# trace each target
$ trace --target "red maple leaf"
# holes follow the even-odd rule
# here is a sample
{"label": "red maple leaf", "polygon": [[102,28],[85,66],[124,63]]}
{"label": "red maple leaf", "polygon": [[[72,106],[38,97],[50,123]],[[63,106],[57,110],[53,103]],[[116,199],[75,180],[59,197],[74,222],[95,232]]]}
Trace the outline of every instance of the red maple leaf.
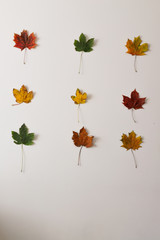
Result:
{"label": "red maple leaf", "polygon": [[31,49],[36,47],[38,45],[34,42],[36,41],[36,37],[34,33],[31,33],[29,36],[27,30],[23,30],[21,33],[21,35],[15,34],[14,33],[14,38],[13,40],[15,43],[14,47],[20,48],[21,50],[21,51],[25,49],[26,48]]}
{"label": "red maple leaf", "polygon": [[135,90],[131,92],[131,98],[128,97],[123,95],[123,104],[129,109],[130,109],[134,108],[135,110],[139,109],[143,109],[143,106],[141,105],[145,104],[145,102],[146,98],[141,98],[140,99],[139,94],[136,90],[135,88]]}

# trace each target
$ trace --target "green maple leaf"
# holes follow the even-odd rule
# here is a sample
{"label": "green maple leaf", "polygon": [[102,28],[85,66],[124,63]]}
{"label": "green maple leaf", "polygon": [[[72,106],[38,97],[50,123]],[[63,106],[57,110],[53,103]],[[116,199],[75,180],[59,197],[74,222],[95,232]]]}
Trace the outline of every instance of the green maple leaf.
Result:
{"label": "green maple leaf", "polygon": [[28,129],[24,123],[19,129],[19,133],[15,132],[16,131],[11,131],[12,135],[13,140],[14,138],[14,143],[20,145],[21,145],[22,153],[21,171],[22,173],[24,169],[24,154],[23,145],[32,145],[35,143],[33,142],[35,135],[34,137],[34,133],[28,133]]}
{"label": "green maple leaf", "polygon": [[28,133],[28,129],[24,123],[20,128],[19,131],[19,133],[18,133],[14,131],[10,132],[12,133],[12,138],[14,139],[14,143],[19,145],[21,144],[28,145],[32,145],[35,143],[33,142],[35,135],[34,137],[34,133]]}
{"label": "green maple leaf", "polygon": [[94,38],[89,39],[87,42],[86,37],[82,32],[81,35],[79,37],[79,42],[78,40],[74,40],[74,44],[75,48],[76,51],[81,52],[80,62],[79,67],[79,72],[77,73],[80,73],[81,68],[82,56],[83,52],[90,52],[94,49],[92,48],[94,44]]}
{"label": "green maple leaf", "polygon": [[75,50],[81,52],[90,52],[93,50],[92,46],[93,48],[94,42],[94,38],[89,39],[87,42],[86,37],[82,32],[79,38],[79,41],[77,40],[74,41]]}

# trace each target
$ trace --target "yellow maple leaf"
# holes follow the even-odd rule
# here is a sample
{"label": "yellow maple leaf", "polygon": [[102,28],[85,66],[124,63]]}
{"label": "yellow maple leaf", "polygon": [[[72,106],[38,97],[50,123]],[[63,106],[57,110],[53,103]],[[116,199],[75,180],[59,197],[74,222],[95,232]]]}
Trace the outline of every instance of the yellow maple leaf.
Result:
{"label": "yellow maple leaf", "polygon": [[31,102],[32,98],[33,100],[33,93],[32,91],[28,92],[26,87],[23,85],[20,89],[20,91],[16,89],[13,89],[13,94],[16,99],[16,102],[19,104],[24,103],[22,102],[27,103]]}
{"label": "yellow maple leaf", "polygon": [[83,93],[78,89],[76,91],[76,96],[71,96],[71,97],[75,104],[82,104],[86,103],[87,95],[86,93],[81,94]]}
{"label": "yellow maple leaf", "polygon": [[123,147],[127,149],[128,150],[136,150],[140,148],[141,147],[140,145],[142,142],[142,137],[140,136],[136,137],[136,134],[133,130],[128,136],[125,134],[123,134],[121,140],[123,144],[121,147]]}
{"label": "yellow maple leaf", "polygon": [[140,37],[140,36],[136,37],[135,37],[133,41],[129,39],[128,40],[125,46],[128,48],[128,49],[127,53],[133,55],[138,55],[136,56],[140,55],[138,56],[147,55],[144,53],[148,51],[148,43],[145,43],[141,44],[142,42],[141,38]]}

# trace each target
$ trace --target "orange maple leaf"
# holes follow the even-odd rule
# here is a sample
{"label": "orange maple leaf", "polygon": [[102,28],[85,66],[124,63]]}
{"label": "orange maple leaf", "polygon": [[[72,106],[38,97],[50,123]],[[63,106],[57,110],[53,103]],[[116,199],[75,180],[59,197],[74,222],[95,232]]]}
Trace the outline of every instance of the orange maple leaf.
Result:
{"label": "orange maple leaf", "polygon": [[144,43],[142,44],[141,45],[142,41],[140,36],[136,37],[135,37],[133,41],[129,39],[128,40],[125,46],[129,49],[128,50],[126,53],[130,54],[134,56],[135,56],[135,60],[134,65],[135,70],[137,73],[136,66],[136,56],[141,56],[146,55],[145,51],[146,53],[149,49],[148,43]]}
{"label": "orange maple leaf", "polygon": [[127,53],[131,54],[132,55],[138,55],[143,56],[141,55],[146,55],[145,52],[148,51],[148,43],[145,43],[141,44],[142,42],[141,38],[140,37],[140,36],[136,37],[135,37],[133,41],[129,39],[128,40],[126,44],[126,46],[128,49]]}
{"label": "orange maple leaf", "polygon": [[29,50],[36,47],[37,46],[36,41],[37,38],[36,37],[34,33],[31,33],[29,36],[27,30],[23,30],[21,33],[21,35],[15,34],[14,33],[14,38],[13,40],[15,43],[14,47],[22,49],[21,50],[21,51],[25,49],[24,58],[23,64],[24,63],[25,65],[25,59],[27,47]]}
{"label": "orange maple leaf", "polygon": [[83,146],[84,148],[84,146],[88,148],[91,147],[92,147],[93,143],[93,140],[94,136],[88,136],[88,134],[85,128],[83,127],[84,128],[80,129],[79,135],[77,132],[73,131],[73,134],[72,139],[74,142],[75,146],[80,147],[81,147],[79,153],[78,161],[78,165],[80,165],[80,156],[82,148]]}
{"label": "orange maple leaf", "polygon": [[21,33],[21,35],[15,34],[14,33],[14,38],[13,40],[15,43],[14,47],[20,48],[21,50],[21,51],[25,49],[26,48],[31,49],[36,47],[38,45],[34,42],[36,41],[36,37],[34,33],[31,33],[29,36],[27,30],[23,30]]}

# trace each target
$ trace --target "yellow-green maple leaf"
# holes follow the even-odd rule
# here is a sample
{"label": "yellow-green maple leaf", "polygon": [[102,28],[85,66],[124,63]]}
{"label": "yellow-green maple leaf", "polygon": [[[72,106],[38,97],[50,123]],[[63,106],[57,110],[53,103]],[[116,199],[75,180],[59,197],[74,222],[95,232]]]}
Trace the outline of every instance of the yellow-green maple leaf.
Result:
{"label": "yellow-green maple leaf", "polygon": [[129,39],[128,40],[125,46],[129,49],[128,50],[127,53],[133,55],[138,55],[136,56],[140,55],[138,56],[146,55],[145,52],[147,52],[149,50],[148,47],[148,43],[145,43],[141,44],[142,42],[141,38],[140,37],[140,36],[136,37],[135,37],[133,41]]}

